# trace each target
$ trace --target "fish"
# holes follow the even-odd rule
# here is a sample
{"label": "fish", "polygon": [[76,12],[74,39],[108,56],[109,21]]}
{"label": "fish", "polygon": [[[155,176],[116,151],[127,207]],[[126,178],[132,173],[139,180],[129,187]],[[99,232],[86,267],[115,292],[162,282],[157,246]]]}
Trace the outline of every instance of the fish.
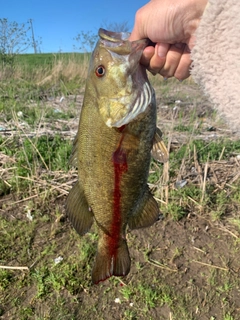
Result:
{"label": "fish", "polygon": [[99,236],[95,261],[92,271],[92,282],[96,284],[112,276],[125,276],[130,272],[131,261],[126,239],[127,229],[136,229],[150,226],[159,219],[160,212],[158,204],[151,193],[147,183],[152,152],[156,160],[163,162],[168,161],[168,152],[162,139],[161,131],[156,126],[156,104],[154,91],[148,79],[145,67],[140,64],[140,57],[149,40],[128,41],[130,33],[109,31],[99,28],[99,39],[91,56],[77,135],[74,141],[71,163],[78,168],[78,179],[68,195],[66,206],[67,215],[72,225],[79,234],[83,235],[88,232],[94,222],[96,223]]}

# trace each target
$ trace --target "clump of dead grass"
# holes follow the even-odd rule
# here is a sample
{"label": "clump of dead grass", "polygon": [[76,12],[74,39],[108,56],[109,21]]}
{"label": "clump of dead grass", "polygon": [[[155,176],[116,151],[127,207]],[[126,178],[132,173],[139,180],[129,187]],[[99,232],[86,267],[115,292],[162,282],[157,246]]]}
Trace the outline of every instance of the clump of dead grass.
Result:
{"label": "clump of dead grass", "polygon": [[39,86],[52,84],[61,81],[59,80],[70,81],[76,79],[86,79],[89,62],[89,54],[83,54],[81,55],[72,53],[70,54],[52,55],[51,63],[44,62],[44,59],[41,64],[37,65],[30,66],[27,62],[23,63],[15,63],[14,65],[10,65],[3,66],[0,70],[0,80],[3,81],[16,80],[29,81]]}
{"label": "clump of dead grass", "polygon": [[150,173],[151,180],[153,175],[157,176],[154,183],[149,184],[152,188],[164,214],[171,216],[174,220],[178,220],[190,214],[195,214],[204,215],[211,220],[226,221],[229,227],[229,216],[234,217],[234,223],[239,220],[240,201],[238,196],[240,188],[239,182],[240,174],[240,164],[239,160],[240,148],[238,137],[233,135],[226,125],[220,122],[215,116],[214,112],[208,107],[207,102],[192,101],[189,103],[183,102],[183,92],[181,92],[181,99],[173,99],[170,94],[168,98],[166,93],[163,101],[159,100],[159,105],[158,124],[164,133],[165,138],[168,143],[168,148],[170,155],[170,160],[161,167],[155,164],[152,165]]}
{"label": "clump of dead grass", "polygon": [[81,79],[86,79],[89,61],[89,57],[85,53],[84,58],[82,63],[81,63],[72,56],[72,58],[64,59],[56,59],[50,72],[44,72],[41,74],[39,74],[36,80],[37,84],[40,85],[40,86],[59,81],[59,79],[63,79],[69,81],[80,78]]}

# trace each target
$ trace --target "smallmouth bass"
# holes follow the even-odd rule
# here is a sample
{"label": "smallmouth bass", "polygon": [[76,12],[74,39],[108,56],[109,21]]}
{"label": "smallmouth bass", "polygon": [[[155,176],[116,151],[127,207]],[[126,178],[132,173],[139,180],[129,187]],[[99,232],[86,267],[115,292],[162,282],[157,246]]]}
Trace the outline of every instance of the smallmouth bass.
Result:
{"label": "smallmouth bass", "polygon": [[156,126],[156,105],[154,92],[148,80],[145,68],[139,62],[143,51],[147,44],[147,40],[128,41],[129,33],[115,33],[99,28],[99,39],[91,57],[78,131],[73,148],[72,163],[78,167],[78,180],[70,192],[67,201],[67,214],[73,226],[80,235],[85,234],[90,228],[93,222],[97,224],[99,237],[97,253],[92,273],[92,283],[98,283],[112,276],[124,276],[129,273],[131,262],[126,240],[126,227],[132,229],[150,226],[159,219],[159,207],[152,195],[147,184],[152,148],[154,157],[161,162],[167,161],[168,153],[161,137],[161,132]]}

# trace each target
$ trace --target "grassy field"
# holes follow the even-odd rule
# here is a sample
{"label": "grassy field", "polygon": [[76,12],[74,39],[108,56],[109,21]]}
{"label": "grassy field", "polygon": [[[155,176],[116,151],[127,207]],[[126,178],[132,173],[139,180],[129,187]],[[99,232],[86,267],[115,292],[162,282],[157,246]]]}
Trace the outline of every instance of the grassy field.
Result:
{"label": "grassy field", "polygon": [[66,196],[77,178],[77,171],[68,164],[73,140],[77,130],[88,66],[88,56],[71,54],[70,55],[24,55],[17,57],[15,67],[0,69],[0,294],[0,319],[6,320],[105,319],[218,320],[240,320],[240,245],[240,140],[216,113],[191,79],[181,83],[174,80],[163,81],[158,77],[150,77],[156,92],[158,113],[158,123],[170,152],[169,162],[161,166],[152,160],[149,176],[149,184],[160,207],[163,218],[150,228],[128,232],[127,236],[132,262],[131,272],[124,278],[112,278],[98,285],[91,285],[91,273],[98,238],[95,225],[84,237],[79,237],[66,218],[65,211]]}

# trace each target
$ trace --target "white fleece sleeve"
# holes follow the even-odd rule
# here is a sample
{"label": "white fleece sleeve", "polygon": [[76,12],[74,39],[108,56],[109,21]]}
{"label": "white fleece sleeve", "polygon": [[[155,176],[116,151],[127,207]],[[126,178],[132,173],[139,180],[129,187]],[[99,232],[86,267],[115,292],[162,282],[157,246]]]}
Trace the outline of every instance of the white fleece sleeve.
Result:
{"label": "white fleece sleeve", "polygon": [[195,81],[199,83],[214,105],[221,115],[225,118],[231,129],[240,133],[240,0],[209,0],[208,4],[196,33],[196,42],[192,52],[193,65],[192,70],[192,75]]}

